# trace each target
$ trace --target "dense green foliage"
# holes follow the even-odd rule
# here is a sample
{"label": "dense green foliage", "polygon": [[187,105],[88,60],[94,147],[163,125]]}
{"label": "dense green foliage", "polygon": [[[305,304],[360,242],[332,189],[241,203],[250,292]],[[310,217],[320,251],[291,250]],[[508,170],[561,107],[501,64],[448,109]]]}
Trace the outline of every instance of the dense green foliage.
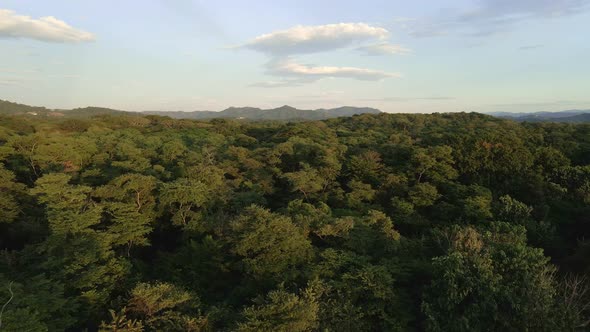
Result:
{"label": "dense green foliage", "polygon": [[0,329],[8,331],[373,331],[570,331],[586,328],[590,317],[590,291],[585,278],[590,268],[590,125],[517,123],[481,115],[460,113],[424,115],[379,114],[301,123],[248,123],[226,120],[202,122],[154,116],[101,115],[90,119],[70,119],[0,116],[0,249]]}

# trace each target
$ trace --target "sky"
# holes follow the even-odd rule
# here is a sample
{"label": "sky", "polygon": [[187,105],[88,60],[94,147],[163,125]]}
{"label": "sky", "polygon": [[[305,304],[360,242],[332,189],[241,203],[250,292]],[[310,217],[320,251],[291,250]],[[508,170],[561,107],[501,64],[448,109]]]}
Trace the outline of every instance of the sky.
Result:
{"label": "sky", "polygon": [[288,105],[303,109],[328,108],[347,105],[374,107],[386,112],[521,112],[590,109],[590,0],[423,0],[407,1],[387,0],[341,1],[325,0],[270,1],[124,0],[79,1],[63,0],[0,0],[0,99],[50,108],[67,108],[98,106],[134,111],[171,111],[222,110],[231,106],[270,108]]}

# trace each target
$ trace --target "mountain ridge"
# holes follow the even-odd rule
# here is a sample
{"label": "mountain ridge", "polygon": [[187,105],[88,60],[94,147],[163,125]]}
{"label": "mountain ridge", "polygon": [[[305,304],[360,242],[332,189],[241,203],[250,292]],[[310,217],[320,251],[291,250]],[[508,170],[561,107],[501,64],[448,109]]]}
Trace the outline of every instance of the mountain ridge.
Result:
{"label": "mountain ridge", "polygon": [[343,106],[335,108],[325,109],[324,108],[312,110],[298,109],[288,105],[284,105],[276,108],[264,109],[253,107],[230,107],[219,112],[209,111],[178,112],[162,111],[152,111],[142,112],[145,114],[167,116],[174,118],[197,119],[230,118],[252,120],[321,120],[344,116],[350,116],[360,114],[377,114],[382,112],[378,109],[367,107],[361,107]]}
{"label": "mountain ridge", "polygon": [[[89,118],[104,115],[116,115],[137,116],[150,115],[165,116],[177,119],[207,120],[220,118],[225,119],[233,119],[257,121],[293,121],[322,120],[340,117],[347,117],[360,114],[378,114],[383,112],[375,108],[365,107],[342,106],[334,108],[300,109],[287,105],[268,109],[253,107],[238,107],[232,106],[220,111],[153,111],[133,112],[101,107],[90,106],[71,109],[50,109],[45,107],[33,106],[2,100],[0,100],[0,115],[52,117],[81,118]],[[486,112],[482,114],[520,122],[548,122],[581,123],[590,122],[590,110],[578,109],[553,112]]]}
{"label": "mountain ridge", "polygon": [[556,122],[573,123],[590,122],[590,109],[588,110],[568,110],[553,112],[532,112],[528,113],[522,112],[517,113],[503,112],[488,112],[484,114],[507,119],[509,119],[520,122]]}
{"label": "mountain ridge", "polygon": [[331,118],[349,116],[360,114],[377,114],[382,112],[378,109],[367,107],[342,106],[337,108],[308,110],[300,109],[287,105],[282,106],[270,109],[264,109],[253,107],[230,107],[218,112],[214,111],[154,111],[132,112],[101,107],[94,107],[90,106],[81,108],[69,109],[49,109],[45,107],[39,107],[16,103],[0,100],[0,114],[5,115],[37,116],[46,117],[88,118],[93,116],[106,115],[125,115],[132,116],[151,115],[166,116],[178,119],[186,119],[205,120],[219,118],[253,120],[276,120],[283,121],[306,120],[323,120]]}

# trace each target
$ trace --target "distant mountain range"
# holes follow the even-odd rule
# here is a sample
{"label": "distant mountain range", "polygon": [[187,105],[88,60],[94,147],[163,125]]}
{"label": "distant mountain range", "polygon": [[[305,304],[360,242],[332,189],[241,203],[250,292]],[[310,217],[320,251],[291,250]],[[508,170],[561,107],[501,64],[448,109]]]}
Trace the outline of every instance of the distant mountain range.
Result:
{"label": "distant mountain range", "polygon": [[378,109],[363,107],[350,107],[348,106],[330,109],[304,110],[297,109],[286,105],[278,108],[270,109],[264,109],[249,107],[231,107],[220,112],[208,111],[181,112],[175,111],[161,111],[129,112],[105,108],[92,107],[80,108],[68,110],[52,110],[42,107],[36,107],[4,101],[0,100],[0,114],[9,115],[15,115],[49,117],[88,118],[93,116],[102,115],[152,115],[167,116],[179,119],[211,119],[218,118],[251,120],[255,121],[266,120],[288,121],[305,120],[321,120],[339,117],[346,117],[361,114],[375,114],[382,113]]}
{"label": "distant mountain range", "polygon": [[[96,107],[90,107],[62,110],[48,109],[44,107],[37,107],[0,100],[0,115],[14,115],[36,117],[88,118],[103,115],[125,115],[132,116],[151,115],[166,116],[178,119],[188,119],[203,120],[219,118],[258,121],[264,120],[285,121],[320,120],[339,117],[346,117],[361,114],[377,114],[382,112],[378,109],[365,107],[352,107],[348,106],[329,109],[303,110],[294,108],[287,105],[272,109],[264,109],[249,107],[231,107],[220,112],[206,111],[183,112],[179,111],[156,111],[132,112]],[[508,112],[490,112],[485,114],[497,117],[523,122],[553,122],[576,123],[590,123],[590,110],[566,110],[557,112],[512,113]]]}
{"label": "distant mountain range", "polygon": [[346,107],[342,107],[330,109],[304,110],[298,109],[286,105],[281,107],[272,109],[264,109],[248,107],[231,107],[220,112],[205,111],[185,112],[150,111],[142,113],[149,114],[167,116],[174,118],[199,119],[225,118],[256,120],[321,120],[330,118],[351,116],[359,114],[377,114],[381,112],[377,109],[372,108]]}
{"label": "distant mountain range", "polygon": [[590,110],[564,110],[566,111],[552,112],[517,113],[503,112],[494,112],[486,113],[489,115],[513,120],[521,122],[556,122],[575,123],[590,122]]}

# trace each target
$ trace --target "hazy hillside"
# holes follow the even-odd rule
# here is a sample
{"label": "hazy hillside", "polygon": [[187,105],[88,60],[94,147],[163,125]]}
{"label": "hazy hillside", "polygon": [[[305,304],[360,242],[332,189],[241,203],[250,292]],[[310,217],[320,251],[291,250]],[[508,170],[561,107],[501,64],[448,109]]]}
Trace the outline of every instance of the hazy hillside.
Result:
{"label": "hazy hillside", "polygon": [[100,115],[154,115],[167,116],[177,119],[204,119],[225,118],[255,120],[277,120],[281,121],[302,120],[322,120],[332,118],[343,117],[361,114],[377,114],[382,112],[376,109],[365,107],[350,107],[348,106],[330,109],[306,110],[297,109],[286,105],[278,108],[270,109],[264,109],[249,107],[230,107],[220,112],[210,111],[196,111],[192,112],[166,111],[129,112],[113,109],[97,107],[87,107],[68,110],[51,110],[44,107],[36,107],[0,100],[0,115],[11,115],[35,117],[57,117],[80,118],[89,118]]}
{"label": "hazy hillside", "polygon": [[377,114],[381,112],[375,108],[343,107],[329,109],[307,110],[301,110],[286,105],[281,107],[272,109],[264,109],[249,107],[231,107],[220,112],[204,111],[184,112],[151,111],[143,113],[156,115],[169,116],[174,118],[195,119],[228,118],[255,120],[320,120],[345,116],[350,116],[358,114]]}
{"label": "hazy hillside", "polygon": [[96,107],[90,107],[78,108],[69,110],[65,109],[54,110],[43,107],[37,107],[0,100],[0,115],[11,115],[35,117],[61,117],[84,118],[88,118],[99,115],[124,115],[139,115],[135,112],[128,112],[106,108]]}
{"label": "hazy hillside", "polygon": [[536,122],[554,122],[575,123],[590,122],[590,113],[581,113],[583,114],[569,115],[565,116],[547,117],[540,115],[533,115],[518,117],[516,119],[517,121]]}
{"label": "hazy hillside", "polygon": [[556,122],[573,123],[590,122],[590,110],[564,110],[566,111],[550,112],[519,113],[501,112],[493,112],[487,113],[490,115],[503,118],[511,119],[522,122]]}
{"label": "hazy hillside", "polygon": [[3,100],[0,100],[0,114],[7,115],[22,115],[27,114],[27,112],[41,114],[45,114],[50,111],[44,107],[35,107],[27,105],[15,103]]}
{"label": "hazy hillside", "polygon": [[99,107],[86,107],[82,108],[78,108],[70,110],[60,110],[59,112],[64,114],[69,117],[73,117],[86,118],[99,115],[140,115],[136,112],[130,112]]}

